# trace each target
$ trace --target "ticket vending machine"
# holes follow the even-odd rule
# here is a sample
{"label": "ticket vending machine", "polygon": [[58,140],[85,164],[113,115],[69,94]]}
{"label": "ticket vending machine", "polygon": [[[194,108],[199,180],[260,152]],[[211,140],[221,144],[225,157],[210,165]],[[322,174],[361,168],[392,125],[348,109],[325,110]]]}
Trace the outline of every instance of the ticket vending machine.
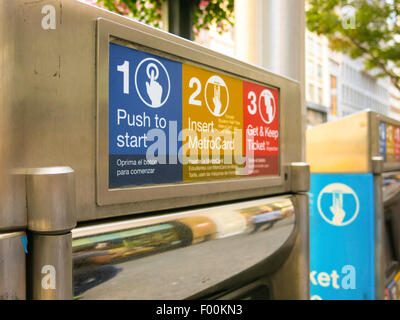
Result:
{"label": "ticket vending machine", "polygon": [[382,299],[398,299],[400,282],[399,253],[399,201],[400,137],[400,122],[371,111],[365,111],[331,122],[323,124],[307,130],[307,160],[310,164],[311,174],[310,205],[310,287],[312,299],[355,299],[359,300]]}
{"label": "ticket vending machine", "polygon": [[[0,280],[22,258],[20,276],[11,277],[16,283],[0,284],[0,296],[4,298],[59,299],[307,299],[309,294],[308,209],[309,166],[301,161],[301,94],[298,82],[214,52],[192,42],[90,5],[70,0],[24,1],[1,1],[0,8],[1,56],[1,123],[3,132],[0,147],[5,156],[1,161],[0,198],[5,200],[0,207],[0,252]],[[1,245],[15,238],[15,249],[9,246],[6,253]],[[17,288],[22,295],[12,294]]]}

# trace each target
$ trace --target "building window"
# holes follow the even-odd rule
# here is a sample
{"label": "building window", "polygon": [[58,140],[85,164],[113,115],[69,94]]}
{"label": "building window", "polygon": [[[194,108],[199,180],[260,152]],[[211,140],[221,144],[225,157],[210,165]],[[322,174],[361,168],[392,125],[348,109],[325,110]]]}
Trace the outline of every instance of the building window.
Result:
{"label": "building window", "polygon": [[311,84],[309,84],[308,87],[308,96],[310,101],[314,102],[314,86]]}
{"label": "building window", "polygon": [[318,79],[322,79],[322,65],[318,64],[317,67],[317,75]]}
{"label": "building window", "polygon": [[337,80],[336,76],[331,75],[330,78],[330,93],[331,103],[330,107],[331,109],[330,111],[331,115],[336,116],[337,116]]}
{"label": "building window", "polygon": [[307,42],[309,54],[310,53],[312,54],[314,49],[313,46],[314,46],[312,37],[309,36],[307,39],[308,40]]}
{"label": "building window", "polygon": [[314,65],[313,61],[309,60],[307,62],[307,69],[306,71],[309,78],[313,78],[314,76]]}
{"label": "building window", "polygon": [[316,45],[316,49],[317,55],[322,56],[322,46],[320,42],[317,42]]}
{"label": "building window", "polygon": [[323,92],[322,88],[318,88],[318,103],[322,105],[323,103]]}

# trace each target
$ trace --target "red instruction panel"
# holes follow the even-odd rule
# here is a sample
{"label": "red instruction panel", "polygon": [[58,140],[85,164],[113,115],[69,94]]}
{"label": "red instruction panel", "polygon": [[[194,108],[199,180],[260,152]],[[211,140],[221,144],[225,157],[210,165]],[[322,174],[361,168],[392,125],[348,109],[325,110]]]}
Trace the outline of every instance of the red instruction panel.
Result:
{"label": "red instruction panel", "polygon": [[243,106],[244,110],[243,115],[244,154],[247,158],[248,163],[246,167],[251,168],[248,174],[253,176],[270,175],[278,175],[279,165],[279,90],[244,81],[243,84],[243,97],[244,101]]}

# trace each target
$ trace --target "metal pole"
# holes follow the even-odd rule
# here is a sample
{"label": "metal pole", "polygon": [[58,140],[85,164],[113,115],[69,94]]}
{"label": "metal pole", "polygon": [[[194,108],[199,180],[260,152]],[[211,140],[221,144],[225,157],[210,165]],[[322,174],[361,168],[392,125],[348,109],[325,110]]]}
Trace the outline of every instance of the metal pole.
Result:
{"label": "metal pole", "polygon": [[288,258],[280,268],[272,275],[271,280],[273,287],[273,294],[275,299],[308,300],[310,297],[310,288],[309,275],[310,273],[309,264],[309,199],[307,193],[310,188],[310,166],[305,163],[296,163],[290,163],[289,170],[291,185],[291,190],[295,195],[294,200],[296,203],[295,207],[299,209],[296,213],[296,235],[293,248]]}
{"label": "metal pole", "polygon": [[[305,1],[303,0],[236,0],[235,3],[236,20],[235,25],[235,34],[236,54],[239,59],[261,66],[273,72],[293,79],[299,81],[301,85],[302,101],[302,133],[303,145],[305,145],[306,115],[305,98]],[[305,148],[303,148],[301,161],[305,161]]]}
{"label": "metal pole", "polygon": [[383,176],[382,178],[384,160],[383,157],[372,157],[372,164],[374,191],[374,239],[374,245],[375,257],[374,261],[375,265],[375,300],[383,300],[385,295],[384,291],[385,289],[385,262],[384,243],[385,245],[384,236],[384,219],[383,186]]}
{"label": "metal pole", "polygon": [[28,258],[28,298],[36,300],[72,299],[73,292],[72,283],[72,240],[71,231],[76,225],[76,211],[74,171],[69,167],[54,167],[52,168],[42,168],[29,170],[26,177],[27,189],[28,224],[29,235]]}

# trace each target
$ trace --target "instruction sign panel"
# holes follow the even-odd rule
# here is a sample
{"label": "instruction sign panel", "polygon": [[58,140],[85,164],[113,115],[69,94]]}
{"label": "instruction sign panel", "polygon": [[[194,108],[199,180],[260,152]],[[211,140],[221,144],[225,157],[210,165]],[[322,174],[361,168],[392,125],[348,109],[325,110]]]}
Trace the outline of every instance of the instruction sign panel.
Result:
{"label": "instruction sign panel", "polygon": [[256,84],[244,81],[243,86],[244,108],[244,129],[243,134],[245,155],[251,154],[255,155],[247,160],[252,162],[253,172],[251,175],[257,176],[264,175],[278,174],[279,160],[279,124],[278,101],[278,90],[269,88]]}
{"label": "instruction sign panel", "polygon": [[[182,67],[180,63],[152,55],[136,50],[111,43],[109,55],[110,64],[109,75],[110,79],[109,84],[109,188],[135,185],[169,183],[182,181],[182,165],[178,160],[178,154],[181,144],[177,136],[182,126],[182,90],[181,83]],[[165,170],[166,164],[169,170]]]}
{"label": "instruction sign panel", "polygon": [[380,154],[386,162],[400,162],[400,127],[398,126],[392,125],[385,122],[381,121],[379,125],[379,142]]}
{"label": "instruction sign panel", "polygon": [[310,291],[311,299],[326,300],[371,300],[375,298],[374,229],[374,215],[373,174],[311,174],[310,205]]}
{"label": "instruction sign panel", "polygon": [[242,130],[243,126],[242,93],[242,81],[195,67],[183,64],[183,112],[184,146],[183,151],[185,163],[183,167],[184,173],[184,181],[230,178],[237,176],[236,172],[242,158]]}
{"label": "instruction sign panel", "polygon": [[109,135],[109,188],[119,188],[133,186],[248,177],[249,176],[277,175],[279,171],[279,90],[249,82],[217,72],[212,71],[110,42],[109,51]]}

